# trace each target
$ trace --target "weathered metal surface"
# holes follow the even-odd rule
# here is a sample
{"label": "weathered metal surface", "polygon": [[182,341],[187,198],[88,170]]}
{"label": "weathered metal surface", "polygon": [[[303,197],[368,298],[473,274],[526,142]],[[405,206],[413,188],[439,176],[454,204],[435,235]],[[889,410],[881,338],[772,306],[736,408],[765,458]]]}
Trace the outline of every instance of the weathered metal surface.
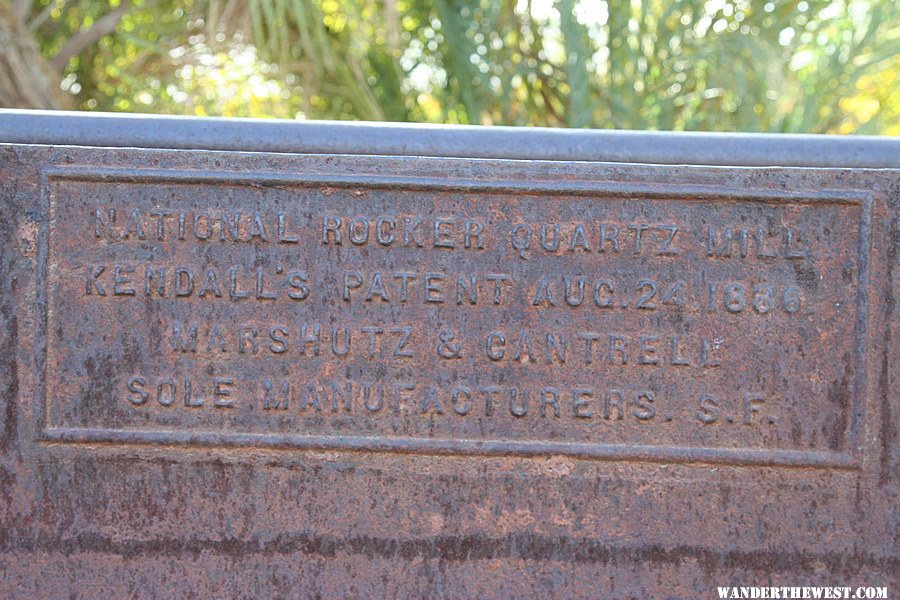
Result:
{"label": "weathered metal surface", "polygon": [[716,585],[898,585],[898,471],[895,309],[898,171],[892,170],[725,168],[399,157],[262,154],[0,145],[3,353],[0,408],[0,595],[13,597],[332,596],[363,597],[714,597]]}
{"label": "weathered metal surface", "polygon": [[0,109],[0,139],[8,143],[244,151],[483,158],[741,166],[778,166],[900,168],[900,139],[893,137],[733,133],[713,133],[501,127],[418,124],[231,119],[113,113],[81,113]]}

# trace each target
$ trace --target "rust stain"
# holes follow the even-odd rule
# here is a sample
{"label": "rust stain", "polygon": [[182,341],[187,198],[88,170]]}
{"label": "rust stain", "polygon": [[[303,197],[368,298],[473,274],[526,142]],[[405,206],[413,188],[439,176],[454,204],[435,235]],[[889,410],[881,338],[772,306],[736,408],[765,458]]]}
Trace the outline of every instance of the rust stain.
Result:
{"label": "rust stain", "polygon": [[891,336],[897,204],[896,189],[897,171],[746,169],[383,157],[260,155],[229,153],[23,147],[0,165],[1,179],[33,192],[15,209],[1,203],[4,292],[0,299],[8,393],[0,399],[0,597],[169,597],[704,597],[718,585],[897,585],[895,384],[896,336]]}

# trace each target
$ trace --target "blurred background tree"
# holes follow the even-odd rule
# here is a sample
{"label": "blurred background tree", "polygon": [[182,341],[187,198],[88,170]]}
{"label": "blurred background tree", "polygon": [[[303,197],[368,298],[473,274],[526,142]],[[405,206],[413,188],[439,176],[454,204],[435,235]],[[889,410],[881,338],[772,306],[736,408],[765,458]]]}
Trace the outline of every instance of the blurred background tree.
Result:
{"label": "blurred background tree", "polygon": [[900,134],[900,3],[887,0],[241,0],[0,0],[0,105],[179,114],[324,119],[346,119],[640,129]]}

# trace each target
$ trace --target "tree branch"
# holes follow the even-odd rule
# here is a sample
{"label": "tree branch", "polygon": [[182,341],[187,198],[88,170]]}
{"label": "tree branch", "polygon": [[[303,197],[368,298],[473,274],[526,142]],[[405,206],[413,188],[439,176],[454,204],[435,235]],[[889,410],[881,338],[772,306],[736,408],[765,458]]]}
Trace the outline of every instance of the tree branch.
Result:
{"label": "tree branch", "polygon": [[54,57],[51,61],[52,66],[61,72],[65,69],[70,59],[89,46],[95,43],[102,37],[114,31],[121,19],[130,7],[130,0],[122,0],[116,9],[100,18],[89,28],[74,35]]}
{"label": "tree branch", "polygon": [[13,7],[13,12],[16,19],[17,19],[20,26],[24,26],[28,16],[31,11],[32,4],[32,0],[15,0]]}
{"label": "tree branch", "polygon": [[35,40],[14,14],[12,3],[0,1],[0,106],[9,108],[60,109],[72,108],[72,96],[62,91],[59,85],[59,75],[41,55]]}
{"label": "tree branch", "polygon": [[61,0],[61,2],[56,2],[52,1],[36,16],[32,19],[28,25],[28,27],[31,31],[35,31],[42,26],[45,21],[50,17],[54,9],[57,8],[61,9],[64,8],[68,0]]}
{"label": "tree branch", "polygon": [[399,14],[396,0],[384,0],[384,16],[387,45],[395,57],[399,56],[401,48],[401,27]]}

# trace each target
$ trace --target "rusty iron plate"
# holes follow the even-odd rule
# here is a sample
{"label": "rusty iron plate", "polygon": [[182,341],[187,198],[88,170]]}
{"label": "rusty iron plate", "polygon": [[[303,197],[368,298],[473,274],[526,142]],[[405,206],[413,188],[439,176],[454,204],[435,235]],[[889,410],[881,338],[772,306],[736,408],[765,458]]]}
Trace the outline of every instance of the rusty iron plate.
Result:
{"label": "rusty iron plate", "polygon": [[726,168],[382,156],[314,155],[0,145],[4,343],[0,427],[0,588],[4,597],[316,596],[329,597],[713,597],[721,585],[862,585],[895,588],[898,581],[898,472],[895,308],[898,170],[884,169]]}

